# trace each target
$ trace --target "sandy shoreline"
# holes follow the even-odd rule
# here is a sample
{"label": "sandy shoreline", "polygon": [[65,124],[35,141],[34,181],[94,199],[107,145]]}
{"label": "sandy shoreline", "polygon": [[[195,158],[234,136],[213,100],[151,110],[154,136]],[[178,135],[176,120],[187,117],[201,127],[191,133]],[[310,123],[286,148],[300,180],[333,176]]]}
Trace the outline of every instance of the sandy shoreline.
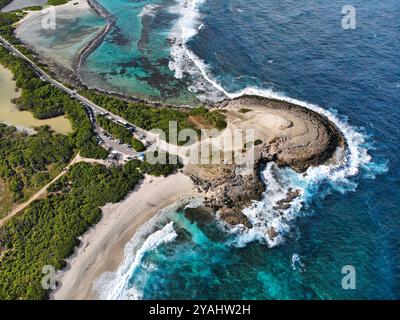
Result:
{"label": "sandy shoreline", "polygon": [[99,223],[88,231],[82,238],[82,244],[74,255],[67,260],[68,266],[57,274],[57,280],[61,285],[49,298],[59,300],[97,299],[96,293],[93,289],[93,282],[103,273],[109,271],[115,271],[123,259],[125,246],[141,226],[165,208],[181,200],[192,197],[195,193],[191,179],[181,173],[177,173],[166,178],[159,178],[147,176],[141,184],[124,200],[117,204],[109,204],[102,208],[103,212],[103,217]]}

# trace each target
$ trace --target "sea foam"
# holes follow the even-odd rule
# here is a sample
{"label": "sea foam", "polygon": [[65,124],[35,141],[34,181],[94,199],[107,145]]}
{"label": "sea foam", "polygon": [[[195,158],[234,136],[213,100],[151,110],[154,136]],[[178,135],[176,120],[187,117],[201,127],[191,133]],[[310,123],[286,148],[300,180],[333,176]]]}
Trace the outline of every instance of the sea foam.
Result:
{"label": "sea foam", "polygon": [[[335,190],[343,193],[356,190],[357,184],[351,177],[357,176],[361,169],[365,169],[371,179],[377,174],[387,171],[386,164],[372,164],[365,136],[361,133],[361,129],[350,126],[345,119],[339,118],[335,113],[313,104],[295,99],[269,89],[251,87],[235,92],[228,92],[213,76],[208,65],[188,48],[188,43],[199,31],[202,27],[200,8],[206,1],[202,0],[185,1],[181,0],[170,10],[180,16],[171,30],[170,37],[172,41],[171,52],[172,60],[169,66],[177,78],[190,77],[191,84],[188,89],[196,94],[202,101],[215,102],[228,98],[232,99],[247,95],[254,95],[284,101],[302,106],[324,115],[337,126],[345,138],[347,146],[334,164],[309,168],[305,174],[299,174],[288,168],[279,168],[273,163],[269,163],[261,174],[266,186],[262,201],[256,202],[243,211],[254,227],[250,229],[239,227],[230,229],[230,232],[238,234],[234,242],[236,246],[244,246],[248,243],[257,240],[267,244],[271,247],[281,243],[284,239],[284,235],[290,231],[291,222],[309,205],[316,195],[323,196]],[[276,207],[279,201],[286,198],[289,190],[296,190],[300,191],[300,196],[293,200],[289,209],[283,210],[281,214],[277,214]],[[277,236],[272,238],[267,233],[272,228],[277,232]]]}
{"label": "sea foam", "polygon": [[164,244],[174,241],[177,236],[173,226],[173,222],[168,223],[161,229],[149,234],[149,230],[153,230],[160,217],[150,220],[140,231],[139,230],[126,246],[124,259],[116,272],[107,272],[101,275],[99,279],[95,283],[95,288],[98,293],[100,298],[104,300],[140,300],[142,297],[142,289],[136,282],[132,284],[130,280],[135,276],[135,271],[140,267],[146,268],[148,272],[154,271],[155,265],[142,264],[143,259],[147,253],[153,251]]}
{"label": "sea foam", "polygon": [[139,17],[143,17],[147,16],[154,17],[157,12],[157,11],[161,6],[157,4],[147,4],[149,5],[145,5],[139,15]]}
{"label": "sea foam", "polygon": [[174,72],[176,78],[181,79],[186,75],[189,75],[191,84],[188,89],[197,95],[201,100],[208,101],[217,101],[225,98],[224,90],[210,75],[207,65],[188,48],[187,43],[191,39],[204,27],[201,21],[200,6],[206,2],[206,0],[195,0],[191,1],[183,0],[178,0],[176,5],[170,9],[171,13],[175,14],[179,17],[173,26],[170,33],[171,49],[170,51],[172,59],[169,64],[169,68]]}

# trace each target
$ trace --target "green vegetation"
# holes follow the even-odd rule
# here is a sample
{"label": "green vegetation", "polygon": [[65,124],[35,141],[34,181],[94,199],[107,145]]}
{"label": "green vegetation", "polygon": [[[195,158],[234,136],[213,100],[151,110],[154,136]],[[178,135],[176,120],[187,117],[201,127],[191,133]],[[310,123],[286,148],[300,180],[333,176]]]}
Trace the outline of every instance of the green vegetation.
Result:
{"label": "green vegetation", "polygon": [[14,27],[13,25],[22,18],[23,14],[16,12],[12,12],[10,13],[0,13],[0,35],[5,38],[8,42],[14,43],[16,42],[14,34]]}
{"label": "green vegetation", "polygon": [[65,113],[72,123],[74,132],[68,136],[56,135],[47,127],[38,128],[36,134],[32,136],[19,132],[14,128],[1,125],[0,130],[0,183],[2,187],[2,192],[0,210],[0,217],[9,212],[13,204],[26,200],[31,194],[50,181],[71,158],[74,153],[79,152],[83,157],[98,158],[105,158],[109,153],[98,145],[90,120],[83,106],[63,92],[40,80],[27,62],[12,55],[4,48],[0,46],[0,63],[12,71],[18,88],[22,89],[21,97],[15,101],[20,109],[31,111],[38,118],[47,118]]}
{"label": "green vegetation", "polygon": [[121,125],[116,123],[102,115],[97,115],[96,119],[99,125],[114,137],[120,140],[124,143],[131,145],[137,152],[142,152],[146,150],[146,148],[140,140],[136,139],[133,135],[128,129]]}
{"label": "green vegetation", "polygon": [[183,111],[169,108],[163,108],[159,109],[140,103],[132,103],[119,99],[111,97],[88,90],[81,92],[79,92],[93,102],[122,117],[131,123],[145,130],[158,129],[162,129],[167,135],[169,131],[169,121],[176,121],[178,126],[178,131],[187,128],[194,128],[188,120],[187,113]]}
{"label": "green vegetation", "polygon": [[22,10],[33,11],[38,11],[43,9],[43,7],[41,6],[29,6],[31,7],[27,7]]}
{"label": "green vegetation", "polygon": [[72,143],[82,156],[94,158],[105,158],[108,153],[102,147],[98,146],[91,122],[85,111],[84,107],[76,100],[72,98],[60,90],[41,80],[32,69],[28,63],[23,60],[12,55],[4,48],[0,46],[0,63],[11,70],[16,80],[16,86],[22,89],[21,97],[15,100],[20,110],[27,110],[33,113],[35,117],[44,119],[64,114],[66,114],[72,124],[74,132],[70,137],[73,141]]}
{"label": "green vegetation", "polygon": [[204,118],[211,126],[219,130],[223,130],[227,127],[226,116],[218,111],[214,111],[210,112],[207,108],[203,107],[199,107],[194,109],[189,112],[189,115],[194,116],[200,116]]}
{"label": "green vegetation", "polygon": [[154,165],[149,164],[147,160],[143,162],[142,161],[141,168],[142,172],[148,174],[155,176],[167,176],[171,174],[177,170],[183,167],[183,166],[179,158],[177,160],[178,164],[171,164],[171,156],[163,151],[156,151],[154,156],[158,156],[158,152],[163,153],[159,155],[165,158],[166,164],[152,164]]}
{"label": "green vegetation", "polygon": [[[43,265],[51,265],[58,269],[64,268],[66,258],[72,254],[75,246],[79,244],[78,238],[101,218],[101,206],[122,200],[144,175],[166,176],[180,168],[182,164],[152,165],[145,161],[134,160],[120,167],[107,167],[96,164],[79,163],[71,167],[70,171],[48,188],[49,195],[44,199],[35,201],[26,209],[6,222],[0,229],[0,299],[45,299],[48,293],[41,285]],[[5,125],[0,125],[0,174],[1,206],[8,210],[12,201],[22,201],[35,189],[41,187],[63,168],[78,151],[83,157],[102,158],[107,157],[107,151],[97,145],[96,138],[89,118],[83,106],[60,90],[41,80],[28,63],[12,55],[0,45],[0,62],[13,72],[18,88],[22,89],[21,97],[15,101],[20,109],[30,111],[38,118],[48,118],[64,114],[71,120],[74,132],[68,136],[52,133],[48,127],[37,128],[37,134],[29,136]],[[146,105],[125,102],[121,100],[93,94],[92,100],[145,129],[160,128],[168,132],[169,121],[178,121],[178,129],[191,127],[187,112],[170,109],[156,109]],[[0,14],[0,34],[24,53],[31,57],[28,50],[19,45],[13,34],[13,25],[21,16],[20,12],[11,14]],[[0,5],[8,1],[1,0]],[[86,94],[92,95],[89,90]]]}
{"label": "green vegetation", "polygon": [[101,207],[107,203],[115,203],[121,201],[146,173],[157,176],[169,175],[182,165],[153,165],[137,160],[133,160],[120,167],[107,168],[97,164],[78,163],[71,168],[67,174],[47,189],[51,194],[45,199],[34,202],[31,206],[5,224],[0,230],[0,299],[42,299],[47,297],[47,292],[41,287],[42,269],[44,265],[52,265],[58,270],[65,266],[65,259],[72,254],[74,249],[79,243],[77,238],[84,233],[101,218]]}
{"label": "green vegetation", "polygon": [[70,0],[48,0],[47,3],[47,5],[51,5],[56,6],[65,4]]}
{"label": "green vegetation", "polygon": [[249,148],[253,146],[261,145],[263,142],[262,140],[258,139],[254,141],[252,141],[246,142],[244,145],[244,150]]}
{"label": "green vegetation", "polygon": [[227,127],[226,116],[218,111],[210,112],[206,107],[199,107],[189,111],[169,108],[157,108],[141,103],[136,103],[128,102],[124,100],[100,94],[90,90],[85,91],[79,92],[93,102],[103,107],[111,112],[124,118],[131,123],[145,130],[160,129],[164,131],[167,135],[168,141],[169,125],[170,121],[177,121],[178,132],[187,128],[200,129],[188,119],[191,116],[202,116],[204,119],[207,125],[221,130],[225,129]]}
{"label": "green vegetation", "polygon": [[123,199],[142,177],[138,163],[128,163],[124,167],[107,169],[105,166],[80,163],[71,168],[65,179],[61,180],[52,191],[57,193],[34,203],[20,215],[16,216],[6,223],[0,230],[0,286],[0,299],[44,299],[48,293],[41,287],[42,267],[46,265],[51,265],[58,269],[65,267],[64,259],[71,255],[79,242],[77,238],[90,228],[90,226],[99,221],[101,214],[100,207],[110,202],[115,203]]}
{"label": "green vegetation", "polygon": [[145,145],[139,140],[135,138],[132,138],[130,145],[131,145],[133,149],[137,152],[143,152],[147,149]]}
{"label": "green vegetation", "polygon": [[[25,133],[19,132],[13,127],[9,127],[4,124],[0,124],[0,179],[6,182],[9,191],[11,192],[13,201],[17,202],[25,199],[30,195],[30,191],[39,189],[52,178],[51,171],[55,173],[67,163],[73,155],[70,138],[60,134],[53,134],[47,126],[39,128],[36,135],[28,135]],[[51,165],[53,170],[49,170]]]}

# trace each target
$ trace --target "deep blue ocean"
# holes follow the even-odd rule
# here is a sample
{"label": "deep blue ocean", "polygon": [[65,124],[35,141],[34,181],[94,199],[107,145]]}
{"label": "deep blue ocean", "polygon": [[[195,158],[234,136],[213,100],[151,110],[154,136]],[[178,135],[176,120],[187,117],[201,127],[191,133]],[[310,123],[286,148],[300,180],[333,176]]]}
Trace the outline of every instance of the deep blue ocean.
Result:
{"label": "deep blue ocean", "polygon": [[[310,171],[308,181],[289,171],[267,167],[262,174],[267,178],[271,170],[277,170],[283,181],[267,181],[267,189],[274,194],[276,185],[294,184],[304,190],[304,204],[289,214],[287,221],[269,221],[270,193],[249,211],[262,213],[267,223],[278,223],[282,234],[280,243],[268,243],[255,235],[227,232],[218,221],[194,222],[187,219],[181,207],[167,210],[157,222],[152,222],[126,246],[126,258],[116,273],[103,275],[98,284],[104,298],[184,299],[400,299],[400,165],[398,153],[400,134],[400,2],[396,0],[375,1],[339,0],[324,1],[296,0],[234,0],[152,1],[100,0],[102,4],[117,16],[121,30],[112,35],[90,56],[85,67],[87,74],[102,74],[93,84],[104,88],[188,103],[198,98],[210,101],[247,92],[288,99],[293,98],[308,106],[319,106],[328,112],[350,140],[351,154],[347,167],[335,173],[322,170]],[[342,29],[342,7],[349,4],[356,8],[356,30]],[[354,266],[356,273],[356,290],[346,290],[341,287],[344,265]],[[166,88],[160,81],[171,79]],[[124,40],[123,32],[131,32]]]}

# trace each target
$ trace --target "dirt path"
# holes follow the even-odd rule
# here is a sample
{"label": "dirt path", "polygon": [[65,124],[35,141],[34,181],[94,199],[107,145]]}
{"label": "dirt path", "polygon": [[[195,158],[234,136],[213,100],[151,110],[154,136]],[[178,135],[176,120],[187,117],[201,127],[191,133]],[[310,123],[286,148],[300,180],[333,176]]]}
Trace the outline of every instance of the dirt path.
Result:
{"label": "dirt path", "polygon": [[34,194],[30,199],[25,202],[20,204],[16,207],[6,216],[0,220],[0,228],[6,222],[14,216],[29,206],[33,202],[38,199],[46,193],[48,187],[58,180],[67,173],[70,167],[75,164],[81,162],[92,163],[96,163],[104,165],[107,165],[106,161],[97,159],[82,158],[79,154],[64,168],[64,170],[51,181],[46,185]]}

